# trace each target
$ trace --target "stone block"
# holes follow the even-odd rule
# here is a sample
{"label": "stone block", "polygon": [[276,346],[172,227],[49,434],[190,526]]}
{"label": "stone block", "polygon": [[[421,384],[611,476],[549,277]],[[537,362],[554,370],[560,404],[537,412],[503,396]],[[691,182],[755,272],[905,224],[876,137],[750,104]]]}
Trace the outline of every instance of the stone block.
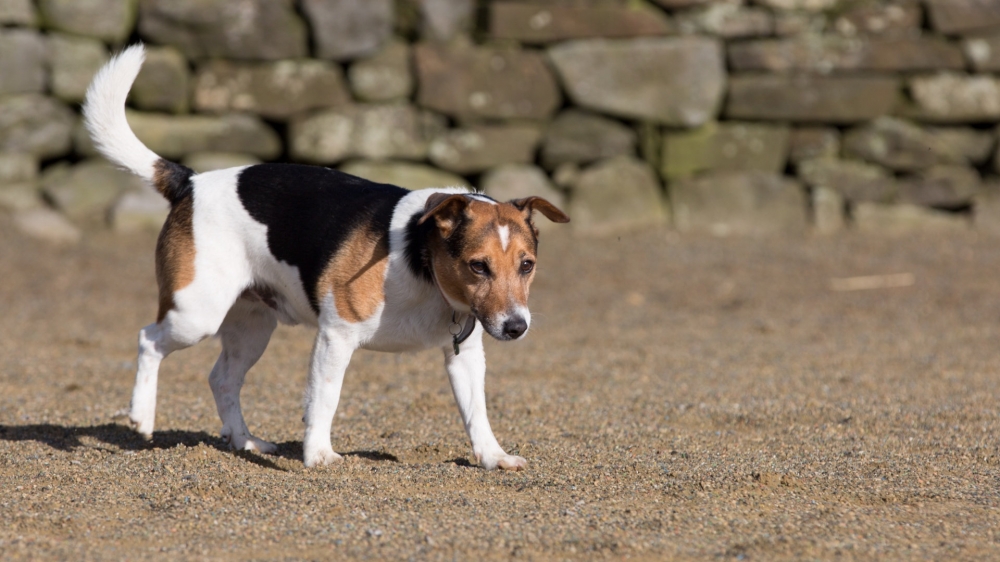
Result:
{"label": "stone block", "polygon": [[419,7],[420,35],[424,40],[439,42],[447,42],[462,34],[469,33],[475,26],[475,0],[418,0]]}
{"label": "stone block", "polygon": [[32,0],[2,0],[0,3],[0,25],[6,26],[7,25],[33,28],[38,26],[38,15],[37,10]]}
{"label": "stone block", "polygon": [[825,187],[817,187],[812,190],[811,194],[813,217],[813,224],[815,231],[821,234],[831,234],[843,230],[845,226],[845,212],[846,204],[843,196],[835,190]]}
{"label": "stone block", "polygon": [[445,130],[446,123],[442,117],[404,103],[389,104],[352,105],[331,109],[294,119],[289,128],[290,154],[298,160],[321,164],[328,164],[351,158],[390,159],[394,158],[420,160],[426,157],[430,142]]}
{"label": "stone block", "polygon": [[846,200],[852,203],[862,201],[887,202],[893,200],[896,195],[897,189],[895,178],[883,168],[862,162],[827,158],[817,158],[799,162],[797,166],[797,175],[805,184],[814,189],[821,187],[832,189],[843,195]]}
{"label": "stone block", "polygon": [[36,31],[30,30],[0,28],[0,95],[44,92],[46,85],[46,68],[48,57],[47,45],[43,36]]}
{"label": "stone block", "polygon": [[645,38],[622,40],[581,40],[562,43],[549,49],[549,56],[555,66],[570,97],[576,104],[585,108],[622,117],[649,121],[671,126],[696,127],[716,117],[722,101],[726,80],[721,44],[713,38],[693,37]]}
{"label": "stone block", "polygon": [[[485,194],[500,201],[508,201],[533,196],[542,197],[560,209],[566,209],[565,195],[553,185],[542,169],[530,164],[505,164],[490,170],[483,175],[481,182],[481,188]],[[558,227],[543,217],[536,216],[535,225],[541,233]]]}
{"label": "stone block", "polygon": [[415,47],[415,58],[418,80],[417,102],[422,106],[461,119],[507,119],[511,118],[546,119],[561,105],[561,96],[555,79],[541,55],[537,52],[512,49],[473,46],[462,41],[448,45],[422,44]]}
{"label": "stone block", "polygon": [[865,202],[855,206],[852,214],[854,226],[860,231],[866,233],[905,234],[918,231],[941,232],[952,232],[968,230],[970,224],[968,219],[964,216],[910,204],[899,204],[893,205]]}
{"label": "stone block", "polygon": [[28,153],[40,159],[50,159],[66,155],[71,149],[71,135],[76,119],[74,113],[64,104],[52,98],[38,94],[20,94],[0,97],[0,152],[23,152]]}
{"label": "stone block", "polygon": [[142,190],[125,192],[118,199],[111,208],[109,215],[110,225],[115,232],[122,233],[132,233],[142,231],[149,231],[156,232],[160,230],[170,211],[169,202],[157,192],[147,188]]}
{"label": "stone block", "polygon": [[949,165],[937,165],[923,170],[911,177],[902,178],[897,181],[899,202],[949,209],[959,209],[971,204],[974,197],[981,189],[981,179],[977,171],[969,167]]}
{"label": "stone block", "polygon": [[830,10],[836,7],[841,0],[754,0],[754,3],[771,8],[775,10],[791,11],[820,12]]}
{"label": "stone block", "polygon": [[78,103],[83,101],[85,93],[97,71],[106,63],[109,57],[106,48],[100,40],[52,32],[49,36],[49,44],[51,75],[51,90],[53,95],[63,101],[70,103]]}
{"label": "stone block", "polygon": [[798,181],[774,173],[752,172],[722,172],[681,180],[670,184],[671,203],[674,211],[674,224],[680,230],[686,232],[703,232],[721,236],[730,235],[762,235],[803,233],[808,226],[806,192]]}
{"label": "stone block", "polygon": [[789,146],[789,130],[786,126],[729,121],[721,123],[713,122],[691,131],[666,133],[664,137],[661,170],[663,177],[669,181],[708,171],[740,171],[753,170],[780,174],[786,166]]}
{"label": "stone block", "polygon": [[990,122],[1000,120],[1000,79],[987,75],[969,75],[953,73],[939,73],[937,74],[912,77],[909,82],[909,89],[915,106],[906,111],[918,119],[934,122],[963,123]]}
{"label": "stone block", "polygon": [[301,59],[259,63],[216,60],[208,61],[199,67],[195,81],[194,94],[194,105],[197,110],[207,112],[219,112],[240,111],[254,113],[269,119],[282,120],[309,110],[346,105],[350,100],[341,68],[337,65],[328,61]]}
{"label": "stone block", "polygon": [[565,5],[555,4],[540,4],[532,2],[489,2],[490,35],[498,39],[507,39],[532,44],[540,44],[565,40],[595,37],[617,38],[662,35],[670,34],[674,29],[670,19],[660,11],[640,1],[626,4]]}
{"label": "stone block", "polygon": [[392,0],[301,0],[302,8],[310,24],[316,55],[321,58],[341,61],[372,54],[377,51],[392,34],[394,18],[394,4]]}
{"label": "stone block", "polygon": [[945,34],[959,34],[979,31],[990,28],[1000,26],[1000,12],[995,1],[991,0],[925,0],[929,14],[929,19],[934,29]]}
{"label": "stone block", "polygon": [[817,34],[822,33],[827,30],[829,22],[827,16],[823,13],[792,11],[778,11],[774,16],[774,34],[779,37],[788,37],[806,34]]}
{"label": "stone block", "polygon": [[804,161],[819,158],[836,158],[840,153],[840,146],[841,136],[839,130],[833,127],[811,126],[797,127],[791,130],[789,138],[789,161],[794,164]]}
{"label": "stone block", "polygon": [[548,169],[554,169],[565,163],[588,164],[595,161],[620,155],[634,155],[638,138],[635,131],[617,121],[605,118],[595,114],[575,109],[569,109],[559,114],[549,125],[545,132],[542,148],[541,159],[544,166]]}
{"label": "stone block", "polygon": [[162,111],[172,113],[186,113],[189,109],[190,84],[191,80],[187,61],[178,49],[171,47],[146,46],[146,59],[129,93],[129,98],[136,108],[148,111]]}
{"label": "stone block", "polygon": [[39,164],[38,159],[29,154],[14,152],[0,152],[0,186],[11,184],[29,183],[37,180]]}
{"label": "stone block", "polygon": [[470,186],[469,182],[460,176],[422,164],[406,162],[357,160],[345,163],[339,167],[341,171],[376,182],[395,185],[413,190],[420,189],[442,187]]}
{"label": "stone block", "polygon": [[124,192],[130,191],[151,190],[142,179],[113,165],[102,159],[92,159],[73,165],[60,163],[46,169],[40,180],[42,191],[47,199],[58,209],[72,219],[79,220],[95,219],[103,221],[106,212],[114,201]]}
{"label": "stone block", "polygon": [[906,37],[885,39],[864,37],[846,37],[838,35],[814,35],[808,34],[788,39],[764,39],[730,44],[727,48],[730,68],[739,72],[813,72],[822,73],[851,71],[896,72],[909,72],[927,70],[962,70],[966,64],[960,47],[942,38],[930,37]]}
{"label": "stone block", "polygon": [[748,7],[734,3],[714,3],[701,8],[677,14],[675,21],[678,29],[685,34],[698,33],[712,35],[728,39],[736,39],[771,35],[774,31],[774,17],[769,10],[756,7]]}
{"label": "stone block", "polygon": [[669,213],[659,183],[653,170],[648,164],[631,156],[619,156],[596,163],[582,172],[573,187],[567,213],[572,217],[571,226],[576,233],[595,235],[605,235],[638,228],[667,224],[669,220]]}
{"label": "stone block", "polygon": [[966,38],[962,44],[962,48],[969,63],[976,72],[996,72],[1000,71],[1000,35],[990,35],[982,37],[974,37]]}
{"label": "stone block", "polygon": [[15,213],[14,218],[14,223],[18,230],[30,237],[54,244],[61,245],[74,245],[82,239],[82,232],[65,217],[56,211],[45,207],[34,207]]}
{"label": "stone block", "polygon": [[3,209],[14,212],[18,212],[43,206],[44,203],[39,192],[37,184],[33,183],[0,183],[0,209]]}
{"label": "stone block", "polygon": [[530,124],[501,124],[497,125],[476,125],[444,132],[432,141],[429,148],[429,157],[434,166],[463,175],[478,173],[502,164],[526,164],[534,161],[535,153],[541,138],[541,132],[538,126]]}
{"label": "stone block", "polygon": [[996,138],[992,132],[975,129],[971,127],[929,127],[924,130],[938,142],[949,147],[963,158],[965,162],[977,166],[985,164],[992,155],[996,142]]}
{"label": "stone block", "polygon": [[38,7],[43,26],[49,29],[97,39],[108,43],[121,44],[128,38],[134,27],[136,18],[137,0],[38,0]]}
{"label": "stone block", "polygon": [[846,36],[861,35],[868,35],[884,37],[917,37],[921,31],[923,16],[922,5],[916,0],[897,0],[895,1],[863,2],[845,5],[833,24],[833,28],[839,33]]}
{"label": "stone block", "polygon": [[136,136],[154,152],[163,157],[175,160],[196,152],[214,151],[247,153],[265,160],[276,158],[282,152],[281,141],[276,132],[260,119],[249,114],[230,114],[217,116],[199,115],[173,116],[159,114],[127,111],[128,121]]}
{"label": "stone block", "polygon": [[891,112],[899,97],[899,80],[890,76],[849,76],[827,77],[804,75],[752,75],[732,75],[729,80],[729,94],[725,114],[729,119],[776,120],[798,122],[825,122],[843,124],[866,121]]}
{"label": "stone block", "polygon": [[[273,0],[140,0],[138,31],[143,38],[153,43],[177,47],[188,59],[223,58],[242,60],[276,60],[308,57],[307,32],[305,22],[295,13],[293,2]],[[79,0],[62,0],[75,3]]]}
{"label": "stone block", "polygon": [[187,155],[182,161],[182,164],[199,173],[215,170],[252,165],[261,163],[260,159],[254,156],[247,154],[224,152],[199,152]]}
{"label": "stone block", "polygon": [[848,157],[866,160],[899,171],[913,171],[927,168],[937,164],[964,164],[965,159],[956,146],[946,143],[944,138],[934,135],[913,123],[893,117],[882,116],[869,123],[854,128],[846,132],[843,137],[843,154]]}
{"label": "stone block", "polygon": [[400,100],[409,98],[414,88],[414,78],[410,62],[410,49],[408,44],[399,40],[394,40],[385,44],[380,51],[368,58],[356,61],[351,66],[348,72],[348,78],[351,90],[356,97],[363,101],[379,102]]}

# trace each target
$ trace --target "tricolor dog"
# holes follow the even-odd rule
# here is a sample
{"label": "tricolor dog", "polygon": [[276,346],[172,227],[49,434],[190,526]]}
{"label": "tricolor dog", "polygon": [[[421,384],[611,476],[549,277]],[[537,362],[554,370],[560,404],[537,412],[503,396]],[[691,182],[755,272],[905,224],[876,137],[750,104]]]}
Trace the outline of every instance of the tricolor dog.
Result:
{"label": "tricolor dog", "polygon": [[526,303],[535,268],[538,235],[532,219],[533,210],[558,223],[570,218],[550,203],[535,196],[503,203],[459,187],[413,191],[369,181],[323,167],[283,164],[263,164],[195,174],[192,170],[159,157],[137,139],[126,121],[125,100],[145,57],[142,45],[128,48],[101,69],[88,90],[83,111],[88,129],[102,155],[149,181],[172,206],[156,246],[156,275],[159,287],[158,321],[140,330],[136,380],[128,416],[137,431],[150,438],[154,427],[158,369],[165,356],[217,334],[223,350],[208,378],[222,422],[221,435],[236,449],[273,452],[276,446],[250,434],[241,412],[240,393],[246,374],[263,353],[278,322],[317,326],[305,399],[304,464],[309,467],[331,463],[341,458],[332,448],[330,432],[346,368],[355,349],[401,352],[437,347],[444,350],[445,366],[475,457],[483,468],[522,469],[526,460],[506,453],[495,438],[488,421],[484,391],[485,366],[482,332],[500,340],[520,340],[528,330],[531,317]]}

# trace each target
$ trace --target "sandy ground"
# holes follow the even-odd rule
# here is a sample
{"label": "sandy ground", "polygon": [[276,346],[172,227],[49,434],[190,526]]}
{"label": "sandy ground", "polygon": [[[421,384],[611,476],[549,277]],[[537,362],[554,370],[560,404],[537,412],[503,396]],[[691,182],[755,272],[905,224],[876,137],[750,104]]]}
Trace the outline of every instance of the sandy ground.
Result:
{"label": "sandy ground", "polygon": [[[583,243],[557,233],[544,241],[532,302],[535,321],[527,342],[488,344],[488,398],[494,429],[504,446],[529,460],[525,473],[488,472],[475,467],[436,351],[401,357],[359,352],[350,366],[334,428],[334,446],[347,460],[333,467],[305,471],[301,462],[301,403],[312,333],[307,328],[280,328],[244,390],[244,410],[254,433],[281,444],[276,457],[227,451],[206,378],[219,348],[214,340],[171,356],[162,367],[155,439],[146,444],[113,416],[129,403],[137,331],[156,314],[151,236],[92,235],[77,249],[57,249],[23,238],[0,216],[0,556],[6,559],[319,559],[323,558],[454,559],[522,557],[528,559],[997,559],[1000,555],[1000,344],[1000,242],[971,234],[896,238],[712,239],[655,231]],[[913,287],[849,292],[831,291],[830,278],[911,272]]]}

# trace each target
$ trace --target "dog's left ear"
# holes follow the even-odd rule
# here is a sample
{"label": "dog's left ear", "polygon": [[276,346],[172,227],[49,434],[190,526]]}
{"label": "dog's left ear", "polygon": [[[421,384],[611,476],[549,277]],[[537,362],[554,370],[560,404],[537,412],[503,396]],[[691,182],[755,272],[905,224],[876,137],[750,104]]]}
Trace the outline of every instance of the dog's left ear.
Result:
{"label": "dog's left ear", "polygon": [[469,202],[468,198],[461,194],[434,193],[428,197],[425,206],[425,212],[416,223],[420,225],[433,217],[443,239],[449,238],[459,224],[462,215]]}
{"label": "dog's left ear", "polygon": [[508,202],[513,205],[524,213],[526,220],[530,220],[533,211],[537,211],[541,213],[552,222],[561,223],[565,223],[570,222],[570,217],[548,201],[540,197],[535,196],[531,196],[526,198],[512,200]]}

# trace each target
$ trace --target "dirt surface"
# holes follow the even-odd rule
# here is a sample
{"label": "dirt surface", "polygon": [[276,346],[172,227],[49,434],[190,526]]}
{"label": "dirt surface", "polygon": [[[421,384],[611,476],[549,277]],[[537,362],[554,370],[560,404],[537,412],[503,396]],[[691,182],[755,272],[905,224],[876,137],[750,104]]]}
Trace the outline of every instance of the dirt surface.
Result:
{"label": "dirt surface", "polygon": [[[332,440],[345,463],[306,471],[301,462],[301,404],[312,334],[306,328],[280,328],[244,390],[244,409],[252,431],[281,445],[275,457],[229,452],[218,437],[219,423],[206,378],[220,347],[214,340],[170,356],[161,370],[156,435],[147,444],[114,416],[128,404],[134,372],[136,331],[154,317],[153,236],[92,235],[77,249],[57,249],[23,238],[0,216],[0,555],[5,559],[322,559],[623,558],[646,559],[995,559],[1000,557],[1000,278],[1000,242],[971,234],[897,238],[840,237],[766,240],[696,238],[659,230],[597,241],[574,241],[559,233],[544,240],[532,301],[534,320],[527,342],[487,344],[489,408],[501,444],[529,461],[527,472],[487,472],[469,464],[469,449],[437,351],[403,356],[358,352],[349,368]],[[911,288],[832,292],[830,278],[911,272]]]}

